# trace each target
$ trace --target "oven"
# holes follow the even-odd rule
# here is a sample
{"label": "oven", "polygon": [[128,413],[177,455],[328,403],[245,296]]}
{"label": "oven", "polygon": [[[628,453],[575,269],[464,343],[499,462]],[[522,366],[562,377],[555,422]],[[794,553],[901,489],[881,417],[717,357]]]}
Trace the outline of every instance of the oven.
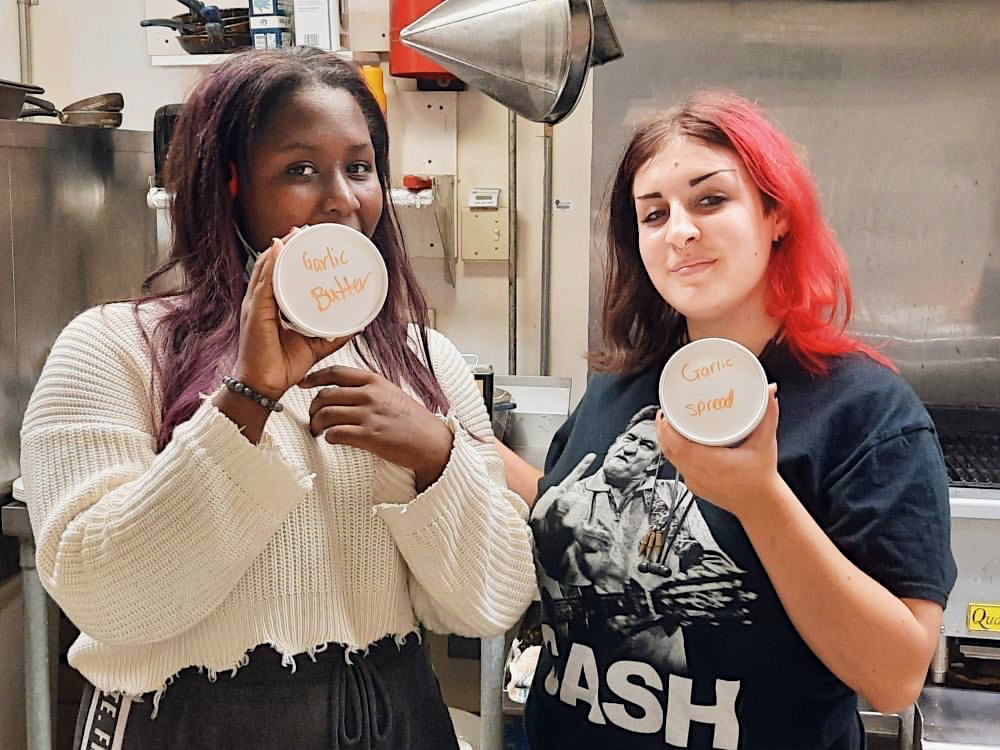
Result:
{"label": "oven", "polygon": [[1000,748],[1000,407],[948,406],[928,406],[937,427],[949,475],[950,491],[952,548],[958,567],[958,577],[946,607],[940,641],[925,688],[918,703],[916,741],[927,750],[961,750],[967,748]]}

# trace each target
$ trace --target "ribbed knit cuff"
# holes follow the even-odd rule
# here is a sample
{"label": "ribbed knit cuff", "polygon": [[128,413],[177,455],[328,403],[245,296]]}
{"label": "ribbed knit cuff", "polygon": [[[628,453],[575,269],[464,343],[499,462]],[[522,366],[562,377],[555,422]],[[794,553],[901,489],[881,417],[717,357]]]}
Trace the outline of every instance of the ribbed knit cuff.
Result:
{"label": "ribbed knit cuff", "polygon": [[217,408],[208,395],[190,420],[175,428],[174,440],[211,458],[233,483],[249,497],[257,499],[260,506],[276,519],[283,519],[312,487],[313,475],[289,463],[265,433],[259,445],[252,444],[240,431],[237,425]]}
{"label": "ribbed knit cuff", "polygon": [[454,515],[472,498],[489,490],[482,485],[488,478],[483,459],[469,443],[472,439],[461,427],[453,416],[449,415],[445,420],[454,435],[452,450],[448,461],[439,478],[407,504],[384,503],[374,506],[376,511],[395,534],[413,534],[430,524],[440,523],[442,516]]}

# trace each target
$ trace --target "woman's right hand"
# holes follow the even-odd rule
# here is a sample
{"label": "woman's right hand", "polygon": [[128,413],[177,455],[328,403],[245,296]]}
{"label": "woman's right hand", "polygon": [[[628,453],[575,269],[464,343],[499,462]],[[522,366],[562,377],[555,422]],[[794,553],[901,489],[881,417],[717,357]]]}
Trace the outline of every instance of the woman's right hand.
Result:
{"label": "woman's right hand", "polygon": [[337,350],[350,340],[351,335],[330,341],[320,338],[308,337],[282,325],[278,306],[273,291],[272,280],[275,263],[287,240],[298,230],[294,227],[283,239],[274,239],[272,245],[259,256],[252,272],[241,307],[240,335],[234,377],[266,396],[277,401],[289,387],[298,383],[315,363]]}

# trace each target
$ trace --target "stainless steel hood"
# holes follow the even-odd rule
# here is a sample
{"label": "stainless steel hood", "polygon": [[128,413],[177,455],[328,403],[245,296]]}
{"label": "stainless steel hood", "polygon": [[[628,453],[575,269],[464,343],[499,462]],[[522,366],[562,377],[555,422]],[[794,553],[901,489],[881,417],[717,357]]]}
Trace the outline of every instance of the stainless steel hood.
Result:
{"label": "stainless steel hood", "polygon": [[570,114],[581,94],[589,67],[620,57],[622,52],[601,0],[591,4],[590,0],[445,0],[402,30],[400,36],[402,43],[431,58],[459,78],[530,120],[554,124]]}

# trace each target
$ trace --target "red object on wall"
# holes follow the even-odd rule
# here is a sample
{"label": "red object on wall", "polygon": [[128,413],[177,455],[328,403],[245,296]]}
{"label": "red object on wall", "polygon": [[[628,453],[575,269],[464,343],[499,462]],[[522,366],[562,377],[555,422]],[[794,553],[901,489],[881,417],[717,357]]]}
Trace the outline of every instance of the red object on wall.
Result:
{"label": "red object on wall", "polygon": [[402,183],[404,188],[415,191],[432,188],[433,184],[432,180],[428,177],[408,174],[403,176]]}
{"label": "red object on wall", "polygon": [[390,13],[390,38],[389,71],[392,76],[402,77],[436,79],[451,79],[455,78],[448,71],[424,55],[403,45],[399,38],[401,30],[440,3],[442,0],[391,0]]}

